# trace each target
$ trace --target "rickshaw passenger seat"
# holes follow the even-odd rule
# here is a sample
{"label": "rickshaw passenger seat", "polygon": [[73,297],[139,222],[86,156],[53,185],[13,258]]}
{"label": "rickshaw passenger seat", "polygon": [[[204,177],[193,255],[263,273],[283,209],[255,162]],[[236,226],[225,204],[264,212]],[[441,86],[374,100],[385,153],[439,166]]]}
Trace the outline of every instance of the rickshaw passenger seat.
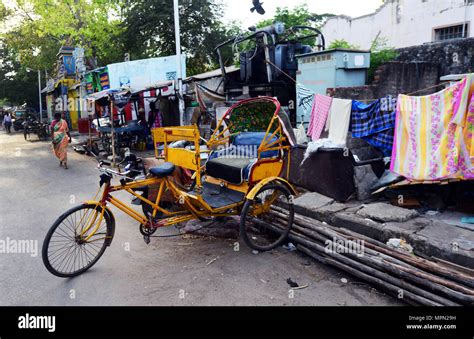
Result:
{"label": "rickshaw passenger seat", "polygon": [[[257,161],[258,157],[258,149],[267,136],[267,132],[241,132],[233,140],[231,146],[223,150],[211,153],[206,164],[206,173],[215,178],[221,179],[236,185],[240,185],[244,181],[248,180],[251,168]],[[276,158],[279,154],[279,150],[271,150],[260,153],[260,159]],[[272,143],[278,141],[277,136],[267,140],[267,143]]]}
{"label": "rickshaw passenger seat", "polygon": [[240,185],[243,181],[248,179],[249,166],[257,160],[253,158],[235,157],[237,158],[224,157],[222,158],[215,158],[207,161],[206,166],[206,173],[211,176],[215,178],[222,179],[226,181],[236,185]]}
{"label": "rickshaw passenger seat", "polygon": [[173,163],[167,162],[159,166],[151,168],[150,171],[150,173],[154,176],[158,178],[162,178],[166,177],[170,175],[174,172],[175,168],[175,166]]}

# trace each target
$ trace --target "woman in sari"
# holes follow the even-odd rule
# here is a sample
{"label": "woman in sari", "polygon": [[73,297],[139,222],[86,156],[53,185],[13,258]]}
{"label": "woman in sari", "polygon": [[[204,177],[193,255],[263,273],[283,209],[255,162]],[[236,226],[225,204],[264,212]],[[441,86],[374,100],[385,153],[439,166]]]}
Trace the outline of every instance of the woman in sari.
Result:
{"label": "woman in sari", "polygon": [[51,125],[52,135],[53,150],[60,163],[60,167],[64,165],[64,169],[68,169],[67,162],[67,150],[70,139],[68,125],[66,120],[62,119],[60,113],[56,113],[53,121]]}

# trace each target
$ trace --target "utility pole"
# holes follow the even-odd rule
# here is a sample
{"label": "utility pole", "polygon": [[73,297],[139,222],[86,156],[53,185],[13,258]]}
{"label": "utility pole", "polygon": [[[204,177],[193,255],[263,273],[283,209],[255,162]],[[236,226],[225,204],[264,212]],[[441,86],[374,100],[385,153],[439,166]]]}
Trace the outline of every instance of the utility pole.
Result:
{"label": "utility pole", "polygon": [[42,71],[38,70],[38,84],[39,102],[39,121],[42,122],[42,103],[41,86],[41,72]]}
{"label": "utility pole", "polygon": [[177,61],[177,74],[178,96],[180,125],[183,126],[184,124],[184,100],[182,88],[182,78],[183,76],[182,71],[181,48],[180,33],[179,10],[179,5],[178,0],[173,0],[174,8],[174,14],[175,36],[176,51]]}

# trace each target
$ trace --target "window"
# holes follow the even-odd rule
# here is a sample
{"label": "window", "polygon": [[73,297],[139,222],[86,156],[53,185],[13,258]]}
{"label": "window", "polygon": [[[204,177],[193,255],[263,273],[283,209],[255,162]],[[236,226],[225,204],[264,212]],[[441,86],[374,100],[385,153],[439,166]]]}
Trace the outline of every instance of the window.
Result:
{"label": "window", "polygon": [[[441,28],[434,29],[434,41],[440,41],[458,38],[466,38],[468,35],[468,23],[464,24],[455,25]],[[464,36],[463,33],[463,25],[464,27]]]}

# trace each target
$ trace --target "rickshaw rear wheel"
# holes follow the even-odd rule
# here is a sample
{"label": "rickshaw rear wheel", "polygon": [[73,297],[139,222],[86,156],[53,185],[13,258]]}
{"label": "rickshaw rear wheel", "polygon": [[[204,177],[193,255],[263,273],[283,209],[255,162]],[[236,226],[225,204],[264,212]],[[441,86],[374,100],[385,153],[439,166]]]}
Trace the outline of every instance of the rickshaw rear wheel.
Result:
{"label": "rickshaw rear wheel", "polygon": [[[293,224],[294,214],[293,198],[292,194],[288,188],[278,183],[270,183],[260,189],[253,200],[246,200],[241,213],[240,226],[240,236],[248,246],[252,249],[260,251],[268,251],[277,247],[283,243],[287,237]],[[288,220],[278,220],[271,215],[272,206],[283,207],[288,210]]]}

